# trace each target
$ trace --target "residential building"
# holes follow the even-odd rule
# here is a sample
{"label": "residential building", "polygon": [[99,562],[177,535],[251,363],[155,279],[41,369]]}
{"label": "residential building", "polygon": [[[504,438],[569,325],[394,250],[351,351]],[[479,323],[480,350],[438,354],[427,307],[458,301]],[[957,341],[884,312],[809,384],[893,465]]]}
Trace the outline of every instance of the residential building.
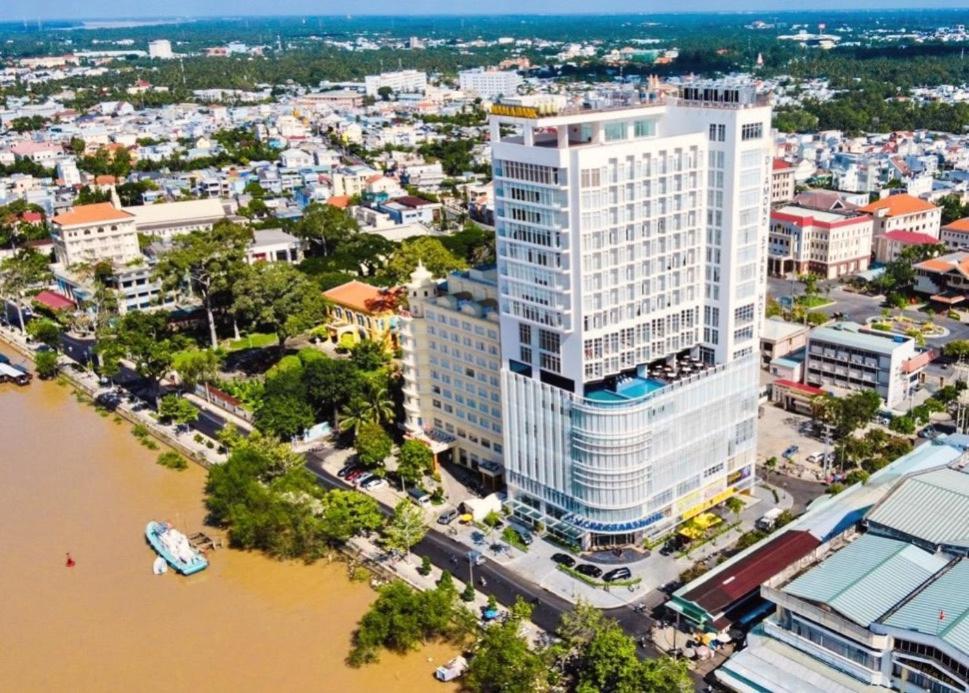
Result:
{"label": "residential building", "polygon": [[922,199],[906,194],[898,194],[888,196],[859,208],[860,212],[871,215],[874,221],[873,236],[877,237],[891,231],[909,231],[923,233],[938,239],[940,234],[942,209]]}
{"label": "residential building", "polygon": [[792,204],[772,210],[768,251],[768,267],[771,274],[776,276],[799,275],[810,273],[829,279],[863,271],[868,268],[871,251],[873,223],[872,217],[854,212],[842,212],[824,211],[797,206]]}
{"label": "residential building", "polygon": [[775,205],[789,202],[794,198],[795,192],[795,175],[796,169],[792,164],[782,159],[775,158],[772,162],[771,183],[771,203]]}
{"label": "residential building", "polygon": [[383,344],[389,351],[397,348],[397,323],[398,293],[396,289],[379,288],[359,281],[354,280],[323,292],[323,296],[331,303],[326,329],[332,341],[342,347],[349,348],[364,340],[370,340]]}
{"label": "residential building", "polygon": [[918,382],[920,373],[933,357],[933,352],[918,349],[914,339],[904,335],[867,328],[857,323],[840,322],[831,326],[814,328],[808,338],[805,383],[827,389],[838,388],[845,391],[875,390],[890,408],[900,407]]}
{"label": "residential building", "polygon": [[553,112],[497,105],[490,120],[498,252],[504,447],[509,509],[524,522],[541,523],[557,538],[589,548],[632,544],[665,531],[750,486],[754,472],[759,317],[763,314],[770,159],[768,141],[771,108],[751,87],[712,83],[686,86],[680,96],[589,95],[586,107]]}
{"label": "residential building", "polygon": [[516,94],[518,86],[522,83],[522,78],[517,72],[478,68],[478,69],[459,71],[459,87],[463,92],[481,97],[483,99],[494,100],[506,95]]}
{"label": "residential building", "polygon": [[65,186],[71,186],[80,185],[82,181],[81,175],[75,159],[71,158],[63,158],[58,160],[55,169],[57,178],[61,180]]}
{"label": "residential building", "polygon": [[908,247],[923,245],[935,245],[939,243],[939,238],[925,233],[906,231],[889,231],[875,237],[873,247],[874,262],[884,264],[897,259],[903,250]]}
{"label": "residential building", "polygon": [[210,198],[209,199],[182,201],[126,207],[122,209],[134,217],[136,231],[142,235],[151,236],[166,242],[176,236],[196,231],[210,231],[215,224],[227,218],[226,212],[220,199]]}
{"label": "residential building", "polygon": [[253,231],[253,241],[247,252],[246,258],[247,264],[254,264],[258,262],[281,262],[289,264],[299,263],[303,258],[302,242],[297,237],[278,229],[259,229]]}
{"label": "residential building", "polygon": [[363,106],[364,95],[356,91],[350,90],[332,90],[321,92],[314,92],[300,96],[296,102],[299,107],[314,111],[318,111],[333,108],[358,108]]}
{"label": "residential building", "polygon": [[914,265],[916,280],[913,288],[917,292],[928,296],[935,303],[952,307],[963,304],[969,295],[969,251],[958,251],[920,262]]}
{"label": "residential building", "polygon": [[806,347],[810,328],[805,325],[785,321],[779,318],[773,318],[762,321],[760,336],[761,367],[766,369],[773,359],[783,357]]}
{"label": "residential building", "polygon": [[378,210],[387,214],[397,224],[403,224],[420,223],[428,225],[433,224],[441,214],[442,204],[433,202],[414,196],[401,196],[376,205]]}
{"label": "residential building", "polygon": [[139,246],[134,215],[119,209],[109,202],[93,204],[76,206],[69,211],[56,215],[51,219],[52,227],[51,232],[57,262],[65,266],[102,261],[109,261],[117,265],[122,265],[142,257]]}
{"label": "residential building", "polygon": [[387,72],[376,75],[366,75],[365,80],[365,92],[367,96],[378,97],[380,89],[386,87],[391,89],[393,93],[424,93],[427,89],[427,73],[411,69],[392,72]]}
{"label": "residential building", "polygon": [[172,49],[171,42],[166,39],[158,39],[149,42],[148,47],[148,57],[152,59],[172,59],[174,56]]}
{"label": "residential building", "polygon": [[420,264],[407,284],[408,310],[402,312],[399,325],[404,397],[405,427],[409,434],[427,440],[438,453],[439,459],[450,459],[480,474],[484,487],[495,489],[503,483],[501,394],[498,374],[500,354],[497,273],[494,268],[482,268],[450,273],[443,282],[436,279]]}
{"label": "residential building", "polygon": [[954,251],[965,250],[969,250],[969,216],[942,226],[940,238],[941,242],[947,245],[949,249]]}

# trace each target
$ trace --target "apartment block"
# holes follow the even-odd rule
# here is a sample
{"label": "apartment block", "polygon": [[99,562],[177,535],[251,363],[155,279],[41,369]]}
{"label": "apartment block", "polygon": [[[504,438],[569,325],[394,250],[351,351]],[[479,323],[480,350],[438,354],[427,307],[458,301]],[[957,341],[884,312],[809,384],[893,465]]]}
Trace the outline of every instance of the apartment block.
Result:
{"label": "apartment block", "polygon": [[367,96],[377,97],[381,88],[388,87],[395,93],[424,93],[427,88],[427,78],[426,73],[411,69],[383,73],[376,75],[366,75],[365,80],[365,92]]}
{"label": "apartment block", "polygon": [[459,71],[459,88],[464,92],[475,95],[488,100],[494,99],[507,95],[514,95],[522,81],[521,75],[514,71],[502,71],[491,69],[479,69]]}
{"label": "apartment block", "polygon": [[820,327],[811,331],[808,340],[805,380],[807,384],[827,389],[838,388],[845,391],[875,390],[889,407],[899,407],[910,394],[921,372],[931,359],[931,352],[918,349],[913,338],[898,334],[870,329],[856,323],[841,322],[829,327]]}

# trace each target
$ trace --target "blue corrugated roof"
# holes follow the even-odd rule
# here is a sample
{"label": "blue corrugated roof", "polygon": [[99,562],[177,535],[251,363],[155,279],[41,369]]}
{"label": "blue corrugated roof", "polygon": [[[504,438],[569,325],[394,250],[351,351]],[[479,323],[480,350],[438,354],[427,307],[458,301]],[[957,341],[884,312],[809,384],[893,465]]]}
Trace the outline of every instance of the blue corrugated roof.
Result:
{"label": "blue corrugated roof", "polygon": [[934,555],[905,542],[872,535],[864,535],[784,587],[784,592],[815,602],[826,604],[853,622],[865,627],[887,612],[945,566],[948,561],[945,557]]}
{"label": "blue corrugated roof", "polygon": [[969,652],[969,595],[966,588],[969,583],[969,560],[963,559],[926,587],[918,594],[883,621],[887,625],[940,637],[963,652]]}

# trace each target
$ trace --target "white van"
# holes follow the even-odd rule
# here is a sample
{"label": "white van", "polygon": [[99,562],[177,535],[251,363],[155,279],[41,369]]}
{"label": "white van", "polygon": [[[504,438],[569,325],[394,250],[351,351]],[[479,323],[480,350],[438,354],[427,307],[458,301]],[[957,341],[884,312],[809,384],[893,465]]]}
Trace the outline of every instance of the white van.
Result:
{"label": "white van", "polygon": [[756,528],[765,531],[769,531],[773,529],[777,520],[783,512],[780,508],[774,508],[766,513],[760,518],[755,523]]}

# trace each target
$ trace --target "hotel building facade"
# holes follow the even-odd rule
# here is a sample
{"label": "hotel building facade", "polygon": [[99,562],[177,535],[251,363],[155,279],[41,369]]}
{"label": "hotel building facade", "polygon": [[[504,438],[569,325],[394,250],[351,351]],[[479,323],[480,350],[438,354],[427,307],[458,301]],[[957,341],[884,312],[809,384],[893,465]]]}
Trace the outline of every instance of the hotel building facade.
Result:
{"label": "hotel building facade", "polygon": [[746,86],[700,83],[669,97],[625,93],[547,114],[521,107],[494,107],[491,124],[497,239],[505,470],[511,511],[520,519],[543,526],[558,539],[587,548],[629,545],[660,534],[753,484],[756,441],[759,321],[763,314],[770,191],[770,108],[765,98]]}

